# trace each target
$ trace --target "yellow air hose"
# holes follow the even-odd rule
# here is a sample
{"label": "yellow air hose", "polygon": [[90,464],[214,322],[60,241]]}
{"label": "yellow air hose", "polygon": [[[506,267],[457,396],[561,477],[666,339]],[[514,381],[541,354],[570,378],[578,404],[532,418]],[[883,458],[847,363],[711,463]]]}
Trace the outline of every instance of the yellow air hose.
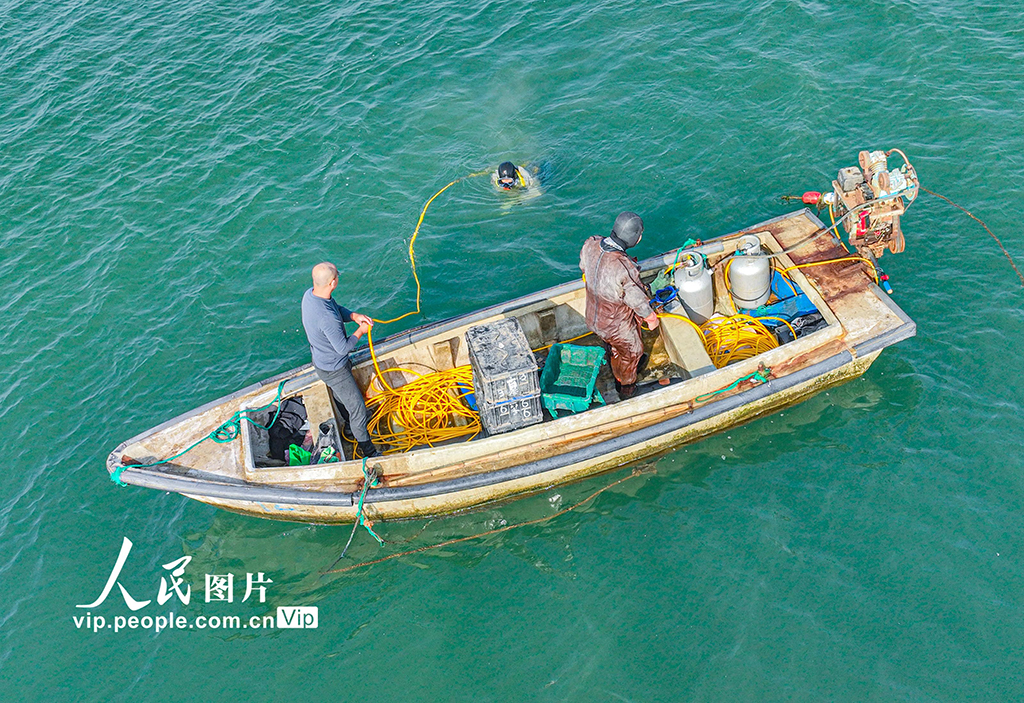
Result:
{"label": "yellow air hose", "polygon": [[783,319],[774,317],[756,318],[741,313],[726,317],[711,318],[699,327],[685,316],[669,313],[659,313],[659,318],[670,318],[684,320],[700,335],[706,350],[716,368],[722,368],[731,363],[752,357],[778,347],[778,342],[775,336],[760,320],[769,319],[780,321],[787,326],[796,338],[795,332],[790,324]]}
{"label": "yellow air hose", "polygon": [[[372,413],[368,428],[373,442],[384,446],[385,453],[406,452],[416,446],[427,445],[462,436],[475,436],[481,429],[479,418],[462,400],[465,395],[472,392],[472,375],[469,366],[460,367],[446,371],[423,373],[403,368],[381,369],[374,347],[372,327],[366,332],[375,375],[370,384],[372,389],[374,380],[379,380],[381,392],[367,399],[367,407]],[[414,310],[388,320],[373,319],[375,324],[390,324],[421,312],[421,284],[417,274],[414,247],[427,210],[433,201],[450,187],[463,180],[489,173],[482,171],[453,180],[428,199],[422,209],[409,244],[408,252],[416,287],[416,305]],[[415,380],[396,389],[385,378],[385,373],[407,373],[416,376]],[[465,418],[464,424],[456,424],[455,417]]]}
{"label": "yellow air hose", "polygon": [[[472,370],[468,365],[447,370],[422,373],[406,368],[397,367],[381,369],[374,349],[371,329],[367,334],[375,375],[370,384],[379,379],[381,392],[367,399],[367,406],[372,414],[368,427],[372,440],[385,447],[385,453],[401,453],[421,445],[433,446],[437,443],[460,437],[472,438],[482,430],[478,414],[470,409],[464,400],[465,396],[473,392]],[[415,379],[395,389],[385,378],[386,373],[405,373],[414,375]]]}
{"label": "yellow air hose", "polygon": [[408,250],[411,264],[411,268],[416,285],[416,305],[415,310],[411,311],[392,319],[386,320],[380,320],[374,319],[374,323],[385,324],[396,322],[412,315],[419,314],[421,310],[421,286],[416,269],[414,249],[414,245],[427,210],[432,202],[446,190],[460,181],[475,176],[482,175],[483,171],[463,177],[454,180],[443,187],[426,202],[422,210],[410,241]]}
{"label": "yellow air hose", "polygon": [[875,263],[866,258],[858,256],[848,256],[824,260],[807,262],[780,269],[778,270],[784,275],[793,270],[821,265],[837,263],[845,261],[858,261],[867,265],[870,267],[872,277],[875,283],[879,284],[879,277]]}
{"label": "yellow air hose", "polygon": [[773,333],[757,319],[747,315],[738,314],[728,317],[710,319],[700,327],[706,350],[716,368],[722,368],[730,363],[752,357],[778,347],[778,342]]}
{"label": "yellow air hose", "polygon": [[[398,453],[408,451],[418,446],[431,446],[447,440],[463,437],[471,439],[482,431],[479,414],[469,408],[464,398],[474,392],[471,366],[466,365],[443,371],[431,371],[424,373],[405,368],[381,368],[374,348],[372,328],[366,333],[375,374],[369,385],[372,390],[375,381],[379,381],[381,392],[367,399],[367,407],[372,413],[368,426],[372,441],[383,446],[385,453]],[[427,211],[432,202],[450,187],[463,180],[487,174],[490,170],[484,170],[453,180],[434,194],[424,205],[409,243],[409,256],[416,287],[416,306],[414,310],[388,320],[373,320],[378,324],[389,324],[421,312],[421,285],[416,268],[414,245]],[[404,373],[413,375],[415,379],[395,389],[386,379],[387,373]]]}

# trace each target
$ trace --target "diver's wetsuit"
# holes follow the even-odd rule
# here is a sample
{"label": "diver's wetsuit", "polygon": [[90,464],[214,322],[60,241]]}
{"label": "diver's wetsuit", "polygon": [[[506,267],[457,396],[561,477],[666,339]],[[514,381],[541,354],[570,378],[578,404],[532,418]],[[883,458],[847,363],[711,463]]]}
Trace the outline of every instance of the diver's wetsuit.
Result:
{"label": "diver's wetsuit", "polygon": [[586,286],[586,321],[589,328],[611,346],[611,368],[615,377],[622,386],[634,385],[637,375],[637,365],[643,353],[640,331],[640,320],[654,314],[649,302],[650,294],[648,288],[641,282],[638,265],[608,238],[594,235],[586,240],[581,251],[580,267],[584,274]]}

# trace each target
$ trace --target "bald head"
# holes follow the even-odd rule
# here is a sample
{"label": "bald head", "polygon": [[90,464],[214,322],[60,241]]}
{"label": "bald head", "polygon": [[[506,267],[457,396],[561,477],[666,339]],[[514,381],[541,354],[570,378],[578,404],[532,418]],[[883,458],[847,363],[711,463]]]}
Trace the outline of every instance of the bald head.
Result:
{"label": "bald head", "polygon": [[328,286],[334,281],[338,274],[338,270],[334,264],[329,262],[321,262],[313,267],[312,272],[312,277],[314,288],[323,288]]}

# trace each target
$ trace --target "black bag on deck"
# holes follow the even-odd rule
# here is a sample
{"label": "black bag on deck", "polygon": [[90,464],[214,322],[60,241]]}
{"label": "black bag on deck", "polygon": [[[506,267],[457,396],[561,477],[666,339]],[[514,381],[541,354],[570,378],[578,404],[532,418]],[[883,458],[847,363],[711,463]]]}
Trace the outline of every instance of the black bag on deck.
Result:
{"label": "black bag on deck", "polygon": [[284,461],[288,460],[288,447],[292,444],[302,446],[306,433],[301,429],[307,419],[307,413],[303,401],[299,398],[288,398],[281,403],[280,411],[273,425],[269,429],[269,457]]}

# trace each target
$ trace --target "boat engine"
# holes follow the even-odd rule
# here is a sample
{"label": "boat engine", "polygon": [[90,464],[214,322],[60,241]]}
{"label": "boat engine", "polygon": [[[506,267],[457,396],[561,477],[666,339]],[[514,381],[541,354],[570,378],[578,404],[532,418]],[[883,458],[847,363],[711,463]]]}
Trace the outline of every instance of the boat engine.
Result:
{"label": "boat engine", "polygon": [[[901,253],[905,247],[905,240],[900,225],[900,218],[919,193],[919,182],[916,172],[904,153],[899,148],[886,151],[860,151],[859,166],[842,168],[833,182],[833,192],[822,195],[821,200],[842,222],[852,245],[864,255],[868,250],[876,258],[881,256],[886,248],[893,253]],[[900,154],[904,163],[898,168],[889,169],[888,158],[894,153]]]}

